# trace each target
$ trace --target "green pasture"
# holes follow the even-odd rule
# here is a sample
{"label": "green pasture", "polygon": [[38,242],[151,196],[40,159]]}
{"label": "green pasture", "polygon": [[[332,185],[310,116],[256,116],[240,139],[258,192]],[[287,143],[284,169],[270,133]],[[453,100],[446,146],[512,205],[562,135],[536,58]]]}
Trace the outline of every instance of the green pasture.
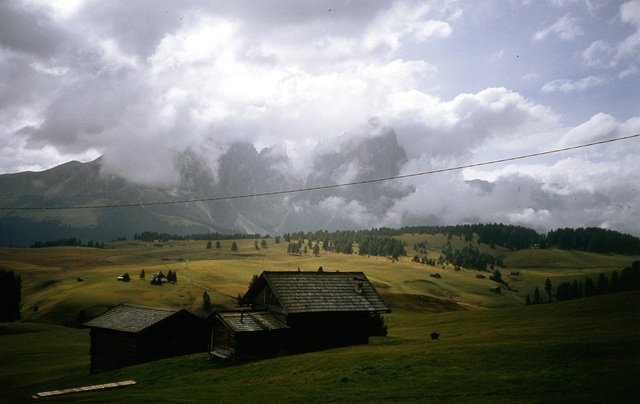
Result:
{"label": "green pasture", "polygon": [[[22,321],[0,325],[0,402],[22,402],[37,392],[132,379],[139,384],[124,389],[43,399],[54,402],[380,402],[640,402],[638,379],[640,372],[640,292],[608,295],[559,303],[524,306],[525,297],[538,287],[545,300],[544,281],[549,278],[553,285],[622,270],[640,256],[603,255],[553,249],[512,251],[471,241],[474,248],[501,257],[507,267],[499,269],[508,285],[499,295],[488,291],[497,282],[476,278],[477,271],[466,269],[457,271],[450,265],[431,266],[412,262],[414,243],[426,241],[428,258],[437,259],[448,238],[441,235],[405,235],[400,237],[406,244],[407,256],[397,260],[372,256],[349,255],[326,252],[288,255],[286,242],[267,239],[267,247],[255,249],[255,240],[235,240],[239,251],[231,251],[232,240],[220,240],[221,248],[206,248],[207,241],[175,241],[151,243],[136,241],[109,242],[105,248],[61,247],[34,249],[0,248],[0,265],[22,276]],[[89,331],[60,325],[77,325],[81,310],[89,319],[124,301],[186,309],[204,317],[202,295],[206,289],[214,308],[234,308],[237,296],[245,292],[252,277],[264,271],[317,271],[320,266],[325,271],[363,271],[394,311],[384,316],[390,335],[372,338],[370,344],[235,365],[207,359],[206,354],[180,357],[89,376]],[[153,272],[177,272],[178,283],[155,286],[148,281]],[[471,242],[451,237],[452,247],[460,249]],[[132,279],[127,283],[115,280],[126,271]],[[428,336],[434,331],[441,335],[436,341]],[[431,272],[440,273],[440,278],[430,277]],[[147,279],[138,278],[143,268]]]}
{"label": "green pasture", "polygon": [[[276,244],[274,239],[265,239],[268,247],[256,249],[254,239],[236,240],[238,251],[231,251],[232,240],[220,240],[221,247],[206,248],[207,241],[178,241],[158,242],[124,241],[108,243],[104,249],[80,247],[60,247],[33,249],[0,248],[0,266],[11,269],[23,278],[23,320],[58,324],[69,324],[77,321],[82,310],[85,316],[91,318],[124,301],[186,309],[203,316],[202,296],[206,289],[214,308],[234,308],[237,295],[245,293],[252,277],[264,271],[300,270],[315,271],[321,266],[326,271],[363,271],[381,294],[420,295],[450,300],[471,309],[512,307],[523,305],[526,297],[538,287],[545,298],[544,283],[548,277],[554,287],[564,281],[582,280],[589,276],[596,280],[601,271],[608,275],[615,270],[619,271],[640,258],[636,256],[604,255],[572,251],[535,249],[511,251],[453,237],[449,240],[443,235],[406,235],[399,237],[406,243],[407,255],[395,261],[385,257],[350,255],[322,251],[317,257],[310,251],[297,255],[288,254],[286,241]],[[471,243],[475,248],[502,258],[507,267],[499,269],[509,288],[489,280],[490,271],[485,272],[486,279],[476,279],[477,271],[464,269],[457,271],[449,264],[434,266],[411,262],[416,252],[412,246],[418,242],[426,242],[428,256],[436,260],[447,240],[458,250]],[[149,284],[150,275],[159,271],[166,273],[170,270],[177,274],[178,282],[159,287]],[[128,272],[132,280],[127,283],[117,281],[115,277]],[[489,292],[490,286],[502,286],[500,295]],[[138,277],[143,268],[147,277],[143,281]],[[521,271],[519,276],[510,275],[510,271]],[[436,271],[441,278],[430,277]]]}
{"label": "green pasture", "polygon": [[[313,402],[510,402],[514,403],[589,402],[636,403],[640,398],[640,387],[637,382],[640,367],[640,292],[599,296],[566,302],[492,310],[431,313],[418,311],[413,307],[399,307],[384,318],[389,327],[389,336],[372,338],[369,344],[240,364],[207,359],[207,354],[189,355],[93,375],[89,374],[88,331],[61,327],[15,323],[3,325],[0,383],[0,402],[22,402],[37,392],[133,379],[137,385],[117,390],[77,394],[43,399],[49,402],[211,402],[256,403]],[[436,341],[428,336],[433,332],[440,334]]]}

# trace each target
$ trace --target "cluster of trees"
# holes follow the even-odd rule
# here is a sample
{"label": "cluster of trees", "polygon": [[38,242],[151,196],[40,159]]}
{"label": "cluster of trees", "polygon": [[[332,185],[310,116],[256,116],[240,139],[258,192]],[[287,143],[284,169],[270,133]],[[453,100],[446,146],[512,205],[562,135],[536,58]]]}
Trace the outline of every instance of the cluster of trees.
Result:
{"label": "cluster of trees", "polygon": [[598,295],[636,290],[640,290],[640,261],[636,261],[629,267],[624,268],[619,275],[615,270],[609,279],[604,273],[600,273],[596,282],[590,277],[583,281],[565,282],[560,283],[557,288],[555,298],[559,301],[569,300]]}
{"label": "cluster of trees", "polygon": [[15,321],[20,318],[21,304],[21,277],[17,275],[12,271],[4,268],[0,268],[0,322],[6,322]]}
{"label": "cluster of trees", "polygon": [[401,241],[392,237],[363,235],[361,231],[338,231],[331,233],[327,231],[319,231],[314,233],[305,233],[301,232],[292,234],[286,233],[283,237],[284,241],[289,242],[288,249],[288,253],[293,254],[307,253],[308,249],[312,249],[314,254],[318,255],[321,248],[326,251],[348,254],[354,254],[354,243],[358,244],[360,255],[366,255],[387,256],[395,259],[406,255],[405,244]]}
{"label": "cluster of trees", "polygon": [[[371,237],[380,237],[387,239],[409,233],[414,234],[446,234],[449,238],[456,236],[471,242],[477,237],[477,242],[487,244],[492,247],[499,246],[513,250],[532,248],[555,248],[599,253],[640,254],[640,238],[610,230],[597,228],[561,229],[553,230],[545,234],[539,234],[535,230],[519,226],[492,223],[494,224],[472,224],[449,226],[408,226],[395,229],[384,227],[367,230],[330,232],[326,231],[284,233],[283,238],[288,243],[301,239],[320,244],[324,250],[346,253],[352,253],[354,244]],[[271,239],[270,235],[236,233],[232,234],[211,233],[182,235],[147,231],[140,233],[135,233],[133,239],[150,242],[158,240],[165,242],[171,240],[200,240]],[[32,247],[46,247],[63,245],[72,246],[82,246],[80,239],[71,238],[45,242],[36,242]],[[104,243],[90,241],[86,246],[104,248]],[[378,254],[374,252],[365,252],[368,254],[393,256],[393,254]],[[275,242],[280,243],[280,236],[275,236]],[[117,240],[126,240],[125,236]]]}
{"label": "cluster of trees", "polygon": [[284,241],[290,243],[297,243],[301,246],[298,252],[302,251],[304,240],[307,240],[307,247],[312,248],[317,255],[321,244],[323,250],[349,254],[353,254],[353,244],[355,240],[356,231],[338,231],[334,232],[322,231],[317,231],[312,233],[311,232],[303,233],[305,232],[285,233],[283,236]]}
{"label": "cluster of trees", "polygon": [[579,229],[566,228],[549,231],[546,237],[546,242],[548,246],[567,250],[574,250],[598,253],[607,253],[635,255],[640,254],[640,238],[610,230],[598,228],[577,228]]}
{"label": "cluster of trees", "polygon": [[[222,234],[217,232],[213,233],[182,235],[146,231],[139,234],[135,232],[133,239],[142,241],[151,242],[158,240],[164,242],[171,240],[181,241],[188,240],[221,240],[244,239],[258,239],[263,237],[259,234],[245,234],[241,233],[231,234]],[[270,235],[265,235],[264,238],[270,238]]]}
{"label": "cluster of trees", "polygon": [[415,255],[412,260],[414,262],[421,263],[426,265],[435,266],[436,264],[436,260],[428,258],[429,257],[425,256],[420,257],[419,255]]}
{"label": "cluster of trees", "polygon": [[296,243],[296,241],[292,242],[289,242],[287,250],[287,253],[292,254],[296,254],[307,253],[307,245],[303,243],[303,239],[299,239]]}
{"label": "cluster of trees", "polygon": [[[566,281],[559,284],[556,289],[555,299],[558,301],[564,301],[605,294],[623,292],[636,290],[640,290],[640,261],[636,261],[629,267],[624,268],[618,276],[618,271],[614,271],[609,279],[603,272],[599,274],[598,278],[594,281],[591,277],[587,277],[584,281],[580,280],[575,280],[572,282]],[[527,294],[526,301],[527,304],[538,304],[543,302],[538,286],[534,293],[533,301]],[[547,278],[544,289],[548,296],[548,301],[551,302],[553,298],[551,281]]]}
{"label": "cluster of trees", "polygon": [[397,260],[401,256],[406,256],[406,252],[404,243],[397,239],[391,237],[375,236],[358,236],[359,254],[362,255],[387,256]]}
{"label": "cluster of trees", "polygon": [[44,242],[38,241],[31,245],[30,248],[42,248],[46,247],[67,246],[83,246],[95,248],[104,248],[106,243],[91,240],[85,244],[82,243],[81,239],[76,238],[72,237],[73,238],[65,238],[52,241],[48,241]]}
{"label": "cluster of trees", "polygon": [[442,249],[442,253],[438,260],[438,263],[449,262],[457,268],[461,267],[483,271],[487,270],[488,265],[492,270],[495,265],[502,267],[504,266],[502,258],[498,257],[497,258],[490,254],[481,252],[471,244],[467,245],[460,250],[452,248],[450,241],[448,241]]}
{"label": "cluster of trees", "polygon": [[471,242],[476,234],[479,242],[493,246],[500,246],[513,250],[525,249],[533,247],[542,248],[554,248],[602,253],[611,253],[633,255],[640,254],[640,238],[610,230],[592,227],[573,229],[568,228],[549,231],[547,234],[539,234],[534,230],[526,227],[493,223],[495,224],[473,224],[449,226],[410,226],[393,229],[385,227],[359,231],[357,233],[362,235],[383,236],[398,236],[406,233],[417,234],[442,234],[461,237]]}

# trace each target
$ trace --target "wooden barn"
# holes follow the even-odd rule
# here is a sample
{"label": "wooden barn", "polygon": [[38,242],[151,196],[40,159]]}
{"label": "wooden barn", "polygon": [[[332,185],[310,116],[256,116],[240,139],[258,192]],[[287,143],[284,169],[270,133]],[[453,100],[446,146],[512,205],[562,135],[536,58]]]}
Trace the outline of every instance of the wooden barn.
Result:
{"label": "wooden barn", "polygon": [[[249,289],[239,302],[240,306],[250,306],[250,311],[228,313],[218,312],[213,323],[212,354],[220,353],[240,359],[250,348],[245,341],[251,340],[258,348],[250,353],[256,356],[270,356],[283,353],[297,353],[356,344],[366,344],[370,335],[375,333],[372,329],[372,317],[374,313],[390,312],[389,308],[362,272],[265,272],[251,284]],[[242,338],[238,323],[231,323],[231,315],[236,321],[239,317],[245,321]],[[256,315],[256,325],[249,319]],[[219,340],[229,335],[227,342]]]}
{"label": "wooden barn", "polygon": [[279,356],[286,354],[289,334],[288,326],[268,312],[257,312],[233,311],[227,312],[221,311],[216,313],[212,319],[212,345],[211,354],[224,359],[231,358],[255,358]]}
{"label": "wooden barn", "polygon": [[83,325],[90,327],[91,355],[91,373],[113,369],[163,358],[207,351],[207,340],[208,330],[203,319],[183,309],[179,310],[123,303]]}

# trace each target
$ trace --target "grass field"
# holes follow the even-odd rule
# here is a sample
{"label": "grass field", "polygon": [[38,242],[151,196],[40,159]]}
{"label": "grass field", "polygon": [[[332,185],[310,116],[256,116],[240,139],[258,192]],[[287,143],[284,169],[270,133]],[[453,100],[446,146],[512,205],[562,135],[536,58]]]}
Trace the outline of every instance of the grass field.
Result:
{"label": "grass field", "polygon": [[[289,402],[528,402],[597,402],[636,403],[640,398],[640,386],[637,382],[640,374],[640,292],[595,297],[568,302],[494,310],[428,313],[398,309],[387,317],[389,337],[374,337],[369,345],[356,346],[235,365],[207,360],[206,353],[169,359],[89,376],[88,331],[55,326],[6,324],[5,332],[16,332],[3,337],[0,402],[17,402],[24,400],[37,392],[132,379],[139,383],[126,389],[70,395],[45,400],[53,402],[248,402],[272,403]],[[432,340],[428,335],[434,331],[440,334],[439,340]]]}
{"label": "grass field", "polygon": [[[312,254],[288,255],[285,241],[278,244],[272,239],[267,240],[267,248],[254,249],[254,240],[237,240],[238,252],[231,251],[231,240],[222,240],[220,248],[206,249],[206,241],[179,241],[162,243],[163,247],[155,247],[153,243],[123,241],[108,244],[106,249],[67,247],[35,249],[0,248],[0,265],[13,270],[23,278],[23,320],[61,324],[75,322],[81,310],[89,317],[97,316],[109,308],[125,301],[187,309],[202,316],[202,295],[206,289],[215,308],[233,308],[238,295],[245,292],[251,278],[265,270],[317,270],[321,265],[325,271],[363,271],[381,294],[413,294],[444,298],[471,308],[490,308],[515,307],[523,304],[527,295],[532,295],[537,286],[542,291],[547,277],[556,285],[563,281],[597,277],[600,272],[610,273],[629,265],[640,257],[630,256],[603,255],[559,250],[532,250],[508,251],[498,247],[491,249],[483,244],[474,247],[503,258],[506,265],[501,271],[510,288],[502,288],[502,293],[498,295],[489,292],[489,287],[498,284],[488,279],[477,279],[473,270],[456,271],[449,264],[435,267],[410,261],[415,253],[410,246],[420,241],[426,241],[429,247],[428,255],[436,259],[447,240],[445,236],[423,235],[404,235],[403,240],[407,244],[408,256],[396,261],[381,257],[338,254],[324,251],[317,257]],[[149,277],[158,270],[166,274],[170,270],[177,273],[178,282],[160,287],[149,284]],[[126,272],[131,276],[131,283],[118,282],[115,277]],[[465,241],[455,237],[450,241],[455,248],[463,248]],[[442,278],[430,278],[430,272],[438,272]],[[511,270],[521,271],[519,276],[509,276]],[[139,279],[141,269],[145,269],[146,279]]]}
{"label": "grass field", "polygon": [[[0,248],[0,265],[15,272],[23,278],[22,321],[0,325],[0,402],[22,402],[37,392],[132,379],[139,384],[119,390],[46,398],[54,402],[379,402],[640,402],[640,293],[627,293],[524,307],[524,298],[549,278],[553,284],[620,270],[640,257],[594,254],[556,250],[509,251],[480,244],[475,247],[502,257],[507,267],[501,270],[511,289],[497,295],[488,291],[495,282],[476,278],[476,270],[455,271],[450,265],[434,267],[411,262],[413,243],[427,241],[429,257],[438,258],[446,237],[404,235],[409,255],[397,261],[379,257],[328,253],[292,255],[286,253],[287,244],[267,240],[268,248],[255,249],[253,240],[237,240],[239,251],[231,252],[231,241],[221,241],[221,248],[207,249],[204,241],[167,242],[161,248],[144,242],[112,242],[104,249],[61,247],[41,249]],[[244,293],[252,276],[266,270],[317,270],[321,265],[325,271],[363,271],[394,310],[384,318],[389,327],[389,337],[374,337],[369,344],[230,366],[226,362],[208,361],[205,354],[180,357],[89,376],[89,331],[61,326],[75,322],[81,309],[91,318],[124,301],[186,309],[203,316],[202,295],[206,288],[215,307],[234,308],[236,295]],[[158,270],[177,272],[178,283],[159,286],[149,285],[149,276]],[[116,281],[117,276],[128,271],[132,279],[128,283]],[[454,248],[461,248],[466,242],[453,237]],[[441,335],[437,341],[428,337],[433,331]],[[428,276],[432,271],[442,274],[439,279]],[[519,276],[508,275],[511,270],[521,271]],[[138,279],[143,268],[147,279]]]}

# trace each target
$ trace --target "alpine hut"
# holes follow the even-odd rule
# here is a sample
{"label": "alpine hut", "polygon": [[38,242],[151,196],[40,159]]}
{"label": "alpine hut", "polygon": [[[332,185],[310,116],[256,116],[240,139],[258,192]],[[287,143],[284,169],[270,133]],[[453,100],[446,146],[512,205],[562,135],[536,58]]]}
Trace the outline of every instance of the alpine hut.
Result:
{"label": "alpine hut", "polygon": [[[247,306],[249,310],[231,313],[217,312],[213,324],[211,354],[221,353],[239,359],[248,351],[248,340],[261,347],[261,351],[251,353],[267,356],[283,353],[296,353],[356,344],[366,344],[370,335],[375,333],[372,329],[372,315],[391,311],[363,272],[285,272],[265,271],[253,282],[246,293],[239,301],[240,306]],[[238,324],[238,317],[245,322]]]}
{"label": "alpine hut", "polygon": [[203,320],[197,316],[183,309],[179,310],[123,303],[108,311],[83,325],[90,327],[91,355],[91,373],[113,369],[163,358],[207,351],[207,329]]}

